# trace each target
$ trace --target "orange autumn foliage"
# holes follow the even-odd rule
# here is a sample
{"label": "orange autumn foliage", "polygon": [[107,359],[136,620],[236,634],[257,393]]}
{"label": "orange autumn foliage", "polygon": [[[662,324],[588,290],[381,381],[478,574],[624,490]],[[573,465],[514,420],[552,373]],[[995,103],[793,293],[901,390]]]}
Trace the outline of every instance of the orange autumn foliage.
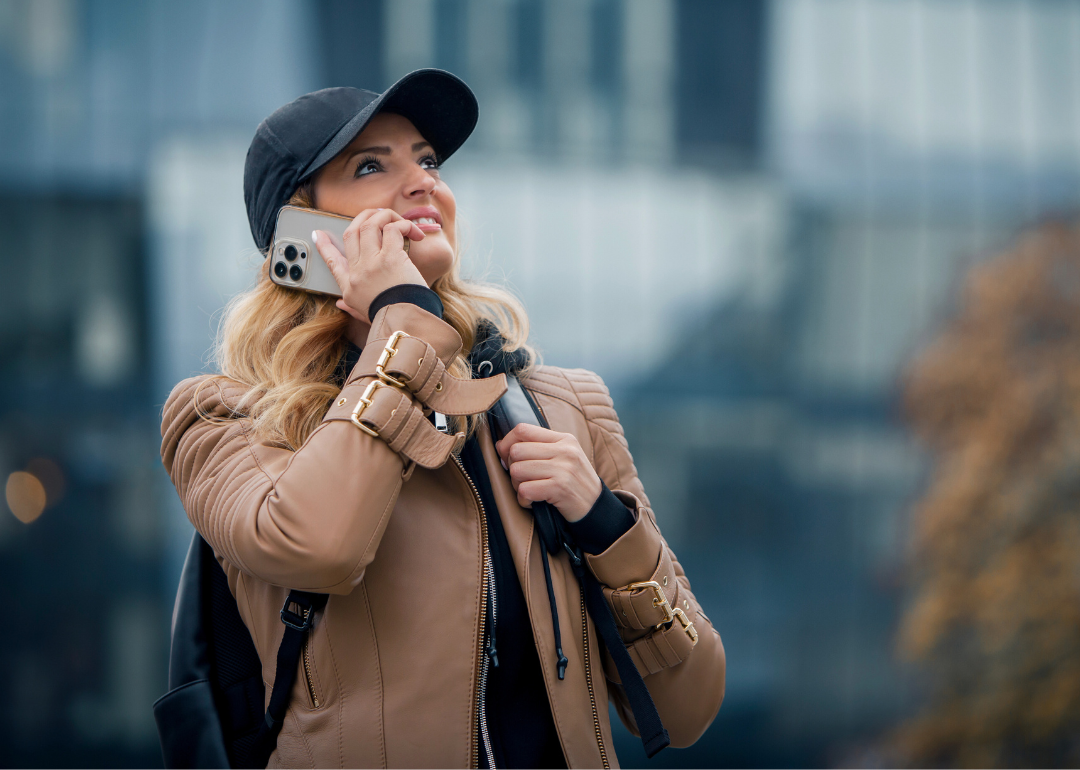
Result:
{"label": "orange autumn foliage", "polygon": [[959,313],[909,369],[904,395],[909,422],[935,458],[928,488],[914,508],[910,604],[900,626],[900,651],[924,671],[930,692],[925,709],[896,733],[895,747],[902,764],[931,766],[1076,766],[1080,761],[1080,228],[1052,223],[1023,237],[1012,250],[971,270],[964,287]]}

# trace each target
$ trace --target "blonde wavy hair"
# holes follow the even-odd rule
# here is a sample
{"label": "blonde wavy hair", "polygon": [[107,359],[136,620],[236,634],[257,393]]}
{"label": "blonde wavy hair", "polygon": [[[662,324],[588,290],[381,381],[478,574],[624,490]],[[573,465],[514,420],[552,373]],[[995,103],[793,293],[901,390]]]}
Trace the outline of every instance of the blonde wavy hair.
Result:
{"label": "blonde wavy hair", "polygon": [[[255,287],[234,297],[225,308],[214,347],[214,357],[222,376],[246,386],[246,393],[231,407],[236,417],[248,419],[254,438],[295,450],[300,447],[321,421],[342,386],[336,375],[347,346],[345,332],[350,318],[335,306],[335,299],[279,286],[270,280],[266,261],[262,262]],[[479,328],[485,321],[495,326],[504,339],[503,351],[522,351],[526,356],[525,374],[537,361],[536,351],[528,344],[529,322],[521,301],[497,285],[461,278],[459,249],[449,272],[431,285],[444,305],[443,319],[461,335],[464,356],[472,349]],[[313,185],[307,182],[293,194],[287,205],[314,208]],[[472,371],[465,357],[457,354],[447,370],[458,378],[469,379]],[[449,418],[452,428],[472,434],[483,419],[478,416],[464,420]]]}

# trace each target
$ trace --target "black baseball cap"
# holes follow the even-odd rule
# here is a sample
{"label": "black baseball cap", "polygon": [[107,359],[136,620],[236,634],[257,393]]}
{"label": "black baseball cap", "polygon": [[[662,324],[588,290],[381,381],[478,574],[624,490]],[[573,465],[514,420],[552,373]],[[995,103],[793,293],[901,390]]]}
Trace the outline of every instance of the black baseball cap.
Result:
{"label": "black baseball cap", "polygon": [[452,155],[467,139],[478,120],[478,106],[475,96],[463,81],[450,73],[436,69],[421,69],[404,76],[381,94],[351,87],[327,88],[304,95],[278,109],[259,125],[246,156],[244,175],[244,196],[251,230],[257,247],[264,252],[270,247],[278,213],[299,186],[346,147],[366,126],[377,113],[390,112],[405,116],[432,146],[440,162]]}

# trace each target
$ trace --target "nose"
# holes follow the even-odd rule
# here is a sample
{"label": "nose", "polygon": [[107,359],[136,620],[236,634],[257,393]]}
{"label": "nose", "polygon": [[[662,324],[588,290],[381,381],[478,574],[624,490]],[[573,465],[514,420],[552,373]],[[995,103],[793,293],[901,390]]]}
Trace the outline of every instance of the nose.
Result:
{"label": "nose", "polygon": [[435,179],[425,170],[418,165],[415,165],[406,182],[404,190],[405,197],[411,199],[424,197],[433,194],[437,183]]}

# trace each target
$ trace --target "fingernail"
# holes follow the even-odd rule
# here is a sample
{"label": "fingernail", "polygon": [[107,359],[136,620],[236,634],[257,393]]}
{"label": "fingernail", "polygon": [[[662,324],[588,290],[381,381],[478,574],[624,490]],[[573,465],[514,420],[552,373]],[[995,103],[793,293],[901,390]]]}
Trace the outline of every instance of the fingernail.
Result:
{"label": "fingernail", "polygon": [[313,242],[317,243],[318,241],[318,235],[317,231],[313,230],[312,233],[312,238]]}
{"label": "fingernail", "polygon": [[505,461],[501,457],[500,459],[500,463],[501,463],[504,470],[508,470],[508,467]]}

